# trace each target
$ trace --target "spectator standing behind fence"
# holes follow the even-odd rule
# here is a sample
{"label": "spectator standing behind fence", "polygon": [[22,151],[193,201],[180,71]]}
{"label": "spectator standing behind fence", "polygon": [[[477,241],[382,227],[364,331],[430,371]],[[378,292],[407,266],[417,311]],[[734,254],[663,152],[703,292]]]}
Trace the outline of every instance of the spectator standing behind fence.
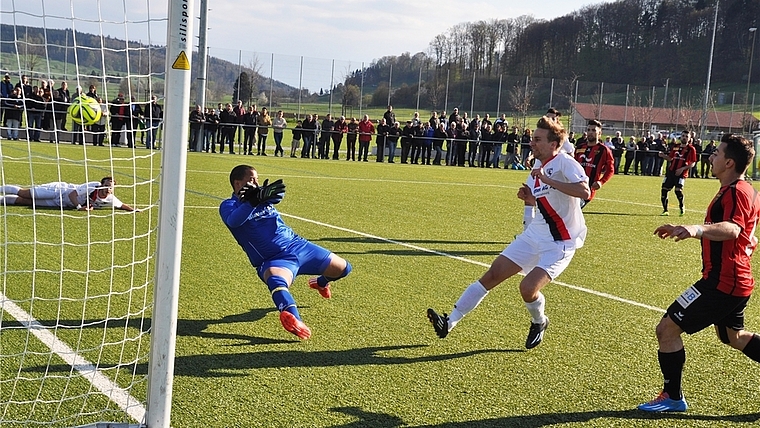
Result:
{"label": "spectator standing behind fence", "polygon": [[359,129],[359,124],[354,116],[353,116],[347,124],[347,149],[346,160],[356,161],[355,151],[356,149],[356,145]]}
{"label": "spectator standing behind fence", "polygon": [[481,126],[480,131],[480,153],[478,161],[478,166],[482,168],[491,167],[491,160],[494,142],[494,135],[495,135],[492,131],[492,124],[486,124],[485,127]]}
{"label": "spectator standing behind fence", "polygon": [[91,126],[93,133],[93,146],[104,146],[104,142],[106,134],[106,130],[107,124],[110,118],[110,113],[105,103],[101,97],[97,97],[96,100],[100,103],[101,111],[101,115],[97,122]]}
{"label": "spectator standing behind fence", "polygon": [[[10,97],[11,93],[13,92],[14,88],[13,83],[12,85],[10,74],[6,73],[5,74],[3,79],[0,83],[0,99],[4,99]],[[0,102],[0,115],[4,116],[4,111],[5,109]],[[3,120],[3,126],[8,126]]]}
{"label": "spectator standing behind fence", "polygon": [[39,142],[41,137],[42,120],[42,116],[44,108],[44,101],[42,95],[42,90],[36,86],[34,86],[31,96],[25,100],[26,118],[27,130],[28,134],[27,136],[29,140]]}
{"label": "spectator standing behind fence", "polygon": [[411,163],[417,164],[421,152],[424,130],[422,122],[419,118],[419,114],[415,111],[412,121],[412,126],[411,153]]}
{"label": "spectator standing behind fence", "polygon": [[203,128],[203,149],[207,154],[211,149],[211,153],[216,153],[216,139],[215,141],[218,126],[220,121],[219,116],[213,108],[206,108],[205,121]]}
{"label": "spectator standing behind fence", "polygon": [[22,98],[25,98],[30,96],[33,88],[29,81],[29,77],[25,75],[21,75],[21,80],[14,86],[21,88],[21,92]]}
{"label": "spectator standing behind fence", "polygon": [[709,143],[703,148],[700,158],[700,172],[701,178],[710,178],[710,170],[711,168],[710,157],[716,150],[715,141],[711,139]]}
{"label": "spectator standing behind fence", "polygon": [[[434,133],[435,135],[435,128],[431,126],[429,122],[423,122],[422,140],[421,155],[421,163],[425,165],[431,165],[431,155]],[[416,160],[413,162],[416,164]]]}
{"label": "spectator standing behind fence", "polygon": [[343,136],[348,130],[348,125],[346,121],[344,116],[341,116],[335,123],[333,127],[333,132],[332,136],[333,144],[333,153],[332,160],[339,160],[339,152],[342,142]]}
{"label": "spectator standing behind fence", "polygon": [[397,147],[398,140],[401,135],[401,130],[399,122],[394,122],[393,126],[389,127],[387,133],[386,144],[388,148],[388,163],[394,163],[395,152]]}
{"label": "spectator standing behind fence", "polygon": [[365,162],[368,162],[368,158],[369,146],[371,142],[372,136],[375,132],[375,128],[373,123],[369,120],[369,116],[365,114],[363,118],[359,123],[358,128],[360,133],[358,137],[359,141],[359,149],[358,160]]}
{"label": "spectator standing behind fence", "polygon": [[258,136],[257,153],[262,156],[267,156],[266,151],[266,143],[269,131],[269,129],[272,125],[272,121],[270,116],[266,107],[262,108],[262,109],[257,121],[258,129]]}
{"label": "spectator standing behind fence", "polygon": [[314,138],[316,127],[316,125],[312,115],[307,115],[302,123],[302,127],[303,149],[301,153],[301,158],[309,158],[310,154],[311,147],[314,143]]}
{"label": "spectator standing behind fence", "polygon": [[447,136],[445,128],[445,123],[439,122],[438,126],[435,130],[433,136],[433,150],[435,151],[435,155],[432,162],[433,165],[441,165],[441,162],[443,154],[442,146]]}
{"label": "spectator standing behind fence", "polygon": [[[692,144],[696,152],[696,156],[697,162],[701,158],[702,148],[702,141],[699,139],[694,139]],[[696,160],[692,165],[692,167],[689,173],[689,178],[699,178],[699,173]]]}
{"label": "spectator standing behind fence", "polygon": [[[529,128],[526,128],[521,138],[520,144],[521,146],[521,154],[523,165],[527,167],[529,160],[531,157],[531,150],[530,146],[531,136],[531,132]],[[580,144],[585,144],[585,138],[584,141]]]}
{"label": "spectator standing behind fence", "polygon": [[203,136],[202,138],[203,126],[205,120],[205,116],[200,105],[196,105],[194,110],[190,114],[189,118],[190,126],[190,136],[189,147],[190,151],[199,152],[202,150]]}
{"label": "spectator standing behind fence", "polygon": [[253,155],[253,147],[256,142],[256,127],[258,123],[258,118],[260,113],[256,110],[256,106],[255,105],[249,106],[248,111],[244,113],[243,122],[244,135],[243,144],[243,155]]}
{"label": "spectator standing behind fence", "polygon": [[446,130],[447,136],[446,163],[447,166],[453,166],[456,164],[457,128],[457,122],[450,122]]}
{"label": "spectator standing behind fence", "polygon": [[624,175],[629,175],[630,167],[634,159],[636,152],[636,144],[635,137],[631,136],[628,142],[625,146],[625,156]]}
{"label": "spectator standing behind fence", "polygon": [[277,111],[275,119],[272,122],[273,134],[276,146],[275,150],[274,155],[277,156],[283,157],[284,153],[282,146],[283,133],[287,126],[287,122],[285,118],[282,110]]}
{"label": "spectator standing behind fence", "polygon": [[330,141],[333,129],[335,123],[332,119],[331,114],[327,114],[325,118],[321,124],[321,134],[318,140],[318,155],[319,159],[328,159],[328,157],[330,146]]}
{"label": "spectator standing behind fence", "polygon": [[614,174],[619,174],[620,165],[625,145],[620,131],[616,131],[615,138],[614,136],[611,140],[613,147],[612,146],[614,169]]}
{"label": "spectator standing behind fence", "polygon": [[470,121],[467,125],[468,141],[468,148],[467,163],[469,167],[475,167],[477,159],[476,160],[479,145],[480,135],[480,125],[481,119],[479,114],[476,114],[475,119]]}
{"label": "spectator standing behind fence", "polygon": [[376,131],[377,134],[376,139],[377,150],[376,159],[377,162],[383,162],[384,158],[384,155],[389,127],[387,123],[385,118],[382,118],[378,124]]}
{"label": "spectator standing behind fence", "polygon": [[[85,128],[81,124],[76,122],[72,120],[72,134],[71,143],[83,145],[85,141],[85,136],[83,131]],[[83,95],[81,86],[77,86],[74,94],[72,99],[75,100]]]}
{"label": "spectator standing behind fence", "polygon": [[390,127],[396,122],[395,112],[394,114],[392,105],[388,105],[388,107],[387,111],[383,114],[383,119],[385,119],[385,124]]}
{"label": "spectator standing behind fence", "polygon": [[292,132],[291,152],[290,155],[291,158],[297,158],[297,151],[299,148],[303,132],[302,124],[304,123],[300,120],[297,120],[295,127]]}
{"label": "spectator standing behind fence", "polygon": [[503,144],[506,140],[507,135],[506,130],[506,121],[502,121],[498,118],[493,127],[492,146],[492,155],[488,167],[497,169],[499,166],[501,156],[503,148]]}
{"label": "spectator standing behind fence", "polygon": [[659,157],[659,153],[667,154],[669,150],[666,144],[666,136],[659,133],[654,136],[654,143],[652,149],[658,153],[653,153],[654,157],[655,156],[653,165],[652,174],[654,176],[662,176],[662,171],[663,159]]}
{"label": "spectator standing behind fence", "polygon": [[405,125],[401,132],[401,164],[407,164],[409,155],[411,150],[412,140],[414,133],[412,122],[411,120],[408,120]]}
{"label": "spectator standing behind fence", "polygon": [[71,100],[67,82],[61,82],[60,86],[57,90],[53,91],[53,127],[55,135],[55,141],[59,142],[62,136],[62,132],[67,131],[66,126],[65,128],[68,108]]}
{"label": "spectator standing behind fence", "polygon": [[[52,86],[53,82],[49,81],[43,87],[41,86],[42,91],[42,95],[44,107],[43,115],[42,128],[49,131],[52,130],[53,119],[53,115],[52,111],[53,107],[52,100]],[[48,136],[51,143],[56,142],[55,138],[55,134],[52,132],[48,132]]]}
{"label": "spectator standing behind fence", "polygon": [[315,150],[317,147],[317,143],[319,140],[321,127],[318,114],[313,114],[314,129],[314,133],[313,144],[311,144],[311,150],[310,152],[311,158],[316,159],[318,154],[315,154]]}
{"label": "spectator standing behind fence", "polygon": [[[124,95],[120,92],[115,99],[111,101],[111,106],[109,106],[111,126],[111,134],[110,145],[116,147],[120,146],[121,130],[124,125],[127,115],[127,107],[124,103]],[[192,125],[192,119],[191,121],[191,127]]]}
{"label": "spectator standing behind fence", "polygon": [[233,108],[233,112],[235,113],[236,121],[237,142],[239,146],[243,137],[243,128],[245,123],[245,119],[246,109],[244,106],[242,101],[238,100],[236,104]]}
{"label": "spectator standing behind fence", "polygon": [[21,123],[22,114],[24,106],[24,101],[21,94],[21,88],[16,87],[7,98],[2,98],[2,105],[4,112],[4,116],[3,120],[7,129],[7,138],[10,140],[19,140],[19,130]]}
{"label": "spectator standing behind fence", "polygon": [[513,126],[512,131],[506,135],[506,140],[507,146],[506,151],[507,153],[504,162],[504,169],[508,169],[513,164],[519,153],[521,138],[521,136],[518,132],[517,126]]}
{"label": "spectator standing behind fence", "polygon": [[[237,125],[237,118],[233,110],[231,103],[226,103],[225,108],[220,113],[220,126],[222,138],[220,141],[220,153],[224,153],[225,144],[228,145],[229,154],[235,154],[234,147],[234,138]],[[252,154],[250,146],[248,154]]]}
{"label": "spectator standing behind fence", "polygon": [[[152,95],[150,103],[146,105],[144,113],[147,128],[146,139],[146,148],[148,149],[157,148],[157,133],[163,117],[163,111],[161,105],[158,104],[156,95]],[[211,109],[209,113],[213,116],[213,109]],[[216,127],[214,127],[215,132]]]}

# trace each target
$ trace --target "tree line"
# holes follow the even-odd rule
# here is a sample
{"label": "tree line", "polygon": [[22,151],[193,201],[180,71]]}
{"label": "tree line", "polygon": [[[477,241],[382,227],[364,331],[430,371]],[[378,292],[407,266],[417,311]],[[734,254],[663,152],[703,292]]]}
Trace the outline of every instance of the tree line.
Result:
{"label": "tree line", "polygon": [[[705,82],[714,22],[715,2],[707,0],[620,0],[616,2],[587,6],[570,14],[549,20],[538,20],[530,16],[457,24],[433,38],[427,51],[412,55],[408,53],[378,59],[363,70],[357,70],[346,78],[345,85],[358,85],[363,75],[365,88],[372,87],[374,91],[370,104],[381,105],[387,101],[389,79],[393,81],[391,90],[394,103],[414,106],[419,95],[421,104],[441,108],[444,85],[448,82],[450,95],[455,92],[452,102],[467,107],[470,103],[472,76],[478,80],[474,98],[483,98],[478,94],[496,90],[500,76],[528,76],[533,79],[554,78],[566,81],[602,82],[662,87],[666,82],[673,86],[703,86]],[[737,83],[746,82],[752,38],[749,28],[760,25],[760,0],[725,0],[719,2],[712,81]],[[531,88],[517,90],[518,85],[511,81],[504,91],[515,101],[523,100]],[[753,67],[752,81],[760,83],[760,66]],[[421,68],[423,84],[417,93]]]}

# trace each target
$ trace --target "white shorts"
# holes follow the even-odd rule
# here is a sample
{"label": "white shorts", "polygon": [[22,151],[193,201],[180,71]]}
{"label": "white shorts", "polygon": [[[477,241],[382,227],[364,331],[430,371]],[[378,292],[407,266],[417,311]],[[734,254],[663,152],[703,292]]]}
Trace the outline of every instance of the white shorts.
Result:
{"label": "white shorts", "polygon": [[501,254],[522,268],[522,272],[526,274],[537,267],[546,271],[550,278],[553,280],[557,277],[566,269],[573,257],[576,249],[564,241],[543,241],[539,242],[527,238],[524,234],[519,234],[517,238],[504,249]]}
{"label": "white shorts", "polygon": [[30,189],[36,206],[41,207],[59,207],[70,208],[74,207],[68,195],[76,189],[68,183],[62,182],[54,182],[36,186]]}

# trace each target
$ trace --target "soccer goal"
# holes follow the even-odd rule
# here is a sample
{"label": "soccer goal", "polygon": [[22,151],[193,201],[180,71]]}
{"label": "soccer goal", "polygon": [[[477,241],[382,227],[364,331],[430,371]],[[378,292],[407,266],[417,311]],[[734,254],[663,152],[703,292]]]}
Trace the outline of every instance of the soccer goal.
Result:
{"label": "soccer goal", "polygon": [[195,0],[150,1],[62,0],[0,0],[0,70],[3,120],[0,129],[0,287],[0,427],[170,427],[170,423],[185,182],[186,144]]}

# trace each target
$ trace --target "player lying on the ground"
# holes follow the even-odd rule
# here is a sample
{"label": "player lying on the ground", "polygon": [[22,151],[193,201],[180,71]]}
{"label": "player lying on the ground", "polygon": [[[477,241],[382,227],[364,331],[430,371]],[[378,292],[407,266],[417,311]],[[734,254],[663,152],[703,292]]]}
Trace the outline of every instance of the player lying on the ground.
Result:
{"label": "player lying on the ground", "polygon": [[260,186],[255,168],[247,165],[238,165],[230,172],[230,183],[233,189],[232,196],[220,204],[220,216],[255,268],[259,277],[267,286],[274,302],[280,313],[280,321],[286,330],[302,339],[308,339],[311,335],[311,329],[303,323],[294,299],[289,288],[297,274],[320,275],[309,279],[309,286],[319,292],[322,297],[331,298],[330,282],[346,277],[352,270],[351,264],[342,258],[298,235],[284,223],[274,205],[282,201],[285,191],[285,186],[280,179],[270,184],[266,181]]}
{"label": "player lying on the ground", "polygon": [[75,209],[82,211],[105,208],[106,209],[113,208],[128,211],[140,211],[120,201],[113,193],[115,181],[112,177],[105,177],[99,182],[90,182],[79,185],[65,182],[53,182],[27,188],[23,188],[16,185],[10,185],[0,186],[0,193],[5,195],[0,201],[5,205],[34,206],[38,208],[52,208]]}

